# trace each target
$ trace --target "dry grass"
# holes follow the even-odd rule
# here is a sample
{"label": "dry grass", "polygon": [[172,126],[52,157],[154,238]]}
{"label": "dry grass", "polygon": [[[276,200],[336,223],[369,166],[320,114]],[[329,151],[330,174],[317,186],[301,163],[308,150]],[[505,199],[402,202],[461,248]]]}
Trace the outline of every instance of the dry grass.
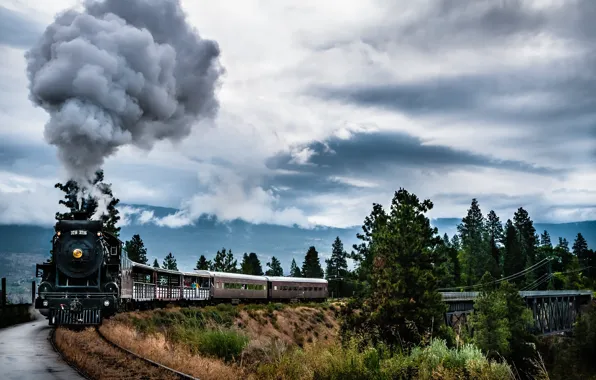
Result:
{"label": "dry grass", "polygon": [[98,380],[145,379],[178,379],[165,370],[154,367],[119,350],[109,345],[100,338],[92,327],[79,332],[58,328],[55,335],[57,348],[80,369],[91,377]]}
{"label": "dry grass", "polygon": [[337,322],[333,311],[307,307],[297,307],[293,308],[285,308],[281,310],[276,310],[271,313],[267,310],[245,310],[241,311],[236,323],[252,340],[264,342],[271,341],[280,340],[290,345],[297,345],[303,348],[305,344],[317,342],[335,342],[339,331],[339,326]]}
{"label": "dry grass", "polygon": [[218,379],[216,380],[239,379],[244,378],[243,372],[240,368],[227,365],[221,360],[193,355],[186,349],[180,345],[173,345],[168,342],[163,334],[141,335],[129,327],[114,321],[105,321],[101,328],[101,332],[111,341],[144,357],[150,359],[177,370],[205,380]]}

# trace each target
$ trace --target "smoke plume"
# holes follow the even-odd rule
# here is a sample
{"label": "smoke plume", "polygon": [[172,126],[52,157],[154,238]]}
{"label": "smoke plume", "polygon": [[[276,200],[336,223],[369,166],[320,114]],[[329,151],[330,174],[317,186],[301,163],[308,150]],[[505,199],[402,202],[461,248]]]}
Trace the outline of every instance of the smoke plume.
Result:
{"label": "smoke plume", "polygon": [[53,23],[48,26],[36,46],[26,53],[31,102],[46,109],[50,116],[43,135],[48,143],[57,146],[59,157],[71,177],[79,183],[89,181],[107,157],[115,153],[120,146],[131,144],[149,151],[158,140],[169,139],[177,142],[189,135],[192,127],[199,119],[216,117],[219,105],[215,93],[224,70],[219,63],[220,50],[216,42],[202,38],[187,22],[178,0],[107,0],[85,2],[83,12],[69,10],[57,15]]}

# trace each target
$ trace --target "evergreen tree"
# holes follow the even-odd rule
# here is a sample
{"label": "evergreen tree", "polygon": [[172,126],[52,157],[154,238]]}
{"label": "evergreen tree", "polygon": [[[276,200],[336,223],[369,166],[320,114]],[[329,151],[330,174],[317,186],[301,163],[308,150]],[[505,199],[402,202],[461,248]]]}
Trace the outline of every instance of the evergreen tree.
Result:
{"label": "evergreen tree", "polygon": [[486,226],[489,243],[489,251],[492,261],[490,268],[493,277],[498,278],[501,274],[502,260],[500,247],[503,243],[504,234],[502,225],[499,218],[493,210],[488,213]]}
{"label": "evergreen tree", "polygon": [[207,258],[203,255],[201,255],[194,269],[197,270],[209,270],[209,269],[211,266],[211,261],[206,259]]}
{"label": "evergreen tree", "polygon": [[[537,246],[536,233],[533,223],[526,210],[521,207],[515,212],[513,220],[515,227],[518,232],[520,252],[519,260],[523,263],[523,268],[528,268],[536,263],[536,250]],[[534,271],[530,271],[525,276],[525,283],[528,284],[533,283],[536,279]],[[524,279],[520,279],[520,282],[524,282]]]}
{"label": "evergreen tree", "polygon": [[338,236],[337,236],[332,246],[332,253],[330,258],[325,260],[327,266],[325,276],[326,279],[333,278],[342,278],[346,276],[348,272],[347,257],[347,253],[344,249],[343,244]]}
{"label": "evergreen tree", "polygon": [[298,267],[294,258],[293,257],[290,269],[290,277],[302,277],[302,274],[299,267]]}
{"label": "evergreen tree", "polygon": [[143,264],[147,264],[148,260],[147,256],[147,251],[141,238],[139,234],[134,234],[131,240],[125,242],[124,250],[125,250],[127,254],[129,259],[135,262]]}
{"label": "evergreen tree", "polygon": [[274,256],[270,259],[272,260],[266,264],[269,268],[266,272],[265,274],[268,276],[283,276],[283,269],[279,260]]}
{"label": "evergreen tree", "polygon": [[520,259],[520,251],[518,233],[512,221],[508,219],[505,225],[504,244],[504,256],[503,273],[506,277],[524,270],[524,263]]}
{"label": "evergreen tree", "polygon": [[305,256],[305,259],[302,266],[301,272],[303,277],[310,278],[324,278],[324,273],[319,260],[318,253],[313,245],[308,250]]}
{"label": "evergreen tree", "polygon": [[578,259],[580,266],[584,267],[588,266],[588,251],[589,251],[587,242],[581,233],[578,233],[572,247],[573,253]]}
{"label": "evergreen tree", "polygon": [[534,353],[533,347],[527,343],[537,343],[528,330],[533,320],[531,311],[527,307],[523,299],[516,288],[506,281],[501,282],[498,286],[493,283],[494,279],[487,271],[481,281],[484,285],[474,303],[474,312],[470,317],[471,326],[474,330],[474,343],[490,357],[497,358],[501,355],[513,361],[517,368],[529,369],[526,362]]}
{"label": "evergreen tree", "polygon": [[454,234],[451,240],[451,244],[450,242],[451,247],[452,247],[458,251],[461,249],[461,242],[458,234]]}
{"label": "evergreen tree", "polygon": [[484,239],[486,229],[484,218],[476,198],[474,198],[468,211],[467,216],[463,218],[461,224],[458,225],[458,231],[460,236],[462,248],[462,263],[463,275],[467,285],[473,285],[477,283],[487,267],[491,259],[485,248]]}
{"label": "evergreen tree", "polygon": [[171,251],[165,258],[163,261],[162,266],[163,269],[173,270],[177,271],[178,269],[176,260],[172,254]]}
{"label": "evergreen tree", "polygon": [[231,250],[227,250],[223,247],[222,250],[218,250],[215,257],[213,262],[210,266],[210,270],[214,271],[232,273],[237,273],[238,271],[237,264],[237,260],[235,259]]}
{"label": "evergreen tree", "polygon": [[227,253],[225,248],[222,248],[222,251],[218,250],[212,263],[210,266],[210,270],[212,271],[221,272],[225,271],[225,269],[224,262],[226,257],[226,253]]}
{"label": "evergreen tree", "polygon": [[255,253],[251,252],[250,254],[244,253],[243,260],[241,264],[241,273],[245,274],[252,275],[262,276],[263,274],[262,267],[260,261]]}
{"label": "evergreen tree", "polygon": [[369,216],[365,217],[364,223],[362,227],[363,233],[357,233],[357,238],[362,241],[362,243],[353,245],[353,250],[350,257],[359,264],[358,265],[355,272],[358,279],[362,282],[363,288],[365,288],[370,284],[373,265],[373,260],[374,256],[373,252],[374,248],[373,233],[377,233],[377,234],[387,226],[387,221],[389,217],[383,208],[380,204],[373,203],[373,210]]}
{"label": "evergreen tree", "polygon": [[156,268],[160,268],[159,264],[157,259],[154,259],[153,267]]}
{"label": "evergreen tree", "polygon": [[474,312],[470,317],[470,324],[474,331],[473,343],[487,354],[494,356],[499,354],[508,355],[510,350],[509,341],[511,337],[511,332],[508,325],[507,316],[507,305],[501,294],[490,284],[495,280],[488,272],[481,278],[481,284],[487,284],[483,286],[479,295],[474,302]]}
{"label": "evergreen tree", "polygon": [[230,248],[225,256],[224,265],[224,271],[230,273],[238,273],[239,271],[237,267],[238,265],[237,261],[234,257],[231,249]]}
{"label": "evergreen tree", "polygon": [[[419,201],[417,196],[408,192],[403,188],[395,193],[389,215],[375,203],[372,214],[366,218],[363,226],[364,234],[357,235],[364,242],[359,245],[354,256],[362,277],[367,279],[369,285],[351,301],[346,309],[342,330],[345,337],[349,337],[351,331],[365,334],[373,343],[380,338],[394,348],[401,347],[409,343],[419,343],[422,336],[434,329],[438,329],[447,307],[436,289],[439,281],[437,267],[441,265],[441,260],[436,254],[436,246],[441,243],[441,238],[436,235],[437,229],[431,227],[429,219],[424,215],[434,207],[430,200]],[[412,329],[411,322],[415,323],[416,329]],[[356,314],[353,310],[361,310]],[[432,336],[437,336],[436,330]]]}
{"label": "evergreen tree", "polygon": [[437,255],[440,257],[443,264],[437,267],[440,273],[439,278],[439,286],[442,288],[447,288],[461,285],[461,271],[458,254],[459,252],[453,247],[447,234],[445,232],[441,244],[437,245]]}
{"label": "evergreen tree", "polygon": [[[64,184],[60,183],[56,183],[54,187],[59,189],[65,193],[64,199],[59,201],[59,204],[63,205],[70,210],[64,213],[57,212],[55,215],[55,220],[73,219],[73,212],[83,212],[88,220],[93,217],[97,210],[98,206],[98,200],[90,195],[85,188],[81,188],[77,182],[73,180],[69,180]],[[98,219],[102,221],[105,231],[113,234],[119,237],[120,227],[115,227],[120,219],[118,208],[115,207],[119,204],[119,199],[115,198],[112,193],[111,184],[104,183],[104,173],[101,169],[96,171],[94,180],[91,182],[91,186],[96,187],[109,201],[106,208],[107,214],[102,214]]]}
{"label": "evergreen tree", "polygon": [[543,247],[548,247],[552,248],[552,245],[550,235],[547,230],[543,230],[545,231],[541,234],[540,243],[540,245]]}

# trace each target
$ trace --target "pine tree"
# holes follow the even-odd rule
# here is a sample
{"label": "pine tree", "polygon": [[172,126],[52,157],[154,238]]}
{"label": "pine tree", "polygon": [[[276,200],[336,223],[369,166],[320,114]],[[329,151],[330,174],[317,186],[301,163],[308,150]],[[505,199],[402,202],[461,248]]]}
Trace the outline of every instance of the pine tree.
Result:
{"label": "pine tree", "polygon": [[209,270],[209,269],[211,265],[211,261],[207,260],[205,256],[203,255],[201,255],[194,269],[197,270]]}
{"label": "pine tree", "polygon": [[504,256],[503,273],[506,277],[524,270],[523,263],[520,259],[520,251],[518,233],[512,221],[508,219],[505,226],[504,243]]}
{"label": "pine tree", "polygon": [[157,259],[154,259],[153,266],[155,268],[160,268],[159,264]]}
{"label": "pine tree", "polygon": [[283,276],[283,269],[279,260],[274,256],[270,259],[272,260],[266,264],[269,268],[266,272],[265,274],[268,276]]}
{"label": "pine tree", "polygon": [[302,277],[302,274],[299,267],[298,267],[294,258],[293,257],[290,269],[290,277]]}
{"label": "pine tree", "polygon": [[[373,212],[365,220],[363,228],[365,233],[358,236],[364,242],[358,246],[358,252],[354,255],[358,269],[364,263],[363,277],[368,279],[369,285],[348,304],[342,328],[342,332],[349,337],[348,332],[364,333],[374,344],[376,339],[381,339],[395,348],[411,343],[419,343],[421,336],[435,329],[433,336],[438,336],[437,331],[446,310],[442,297],[436,290],[439,281],[437,268],[442,265],[441,258],[436,255],[436,248],[441,241],[436,228],[432,228],[429,219],[424,215],[434,207],[430,200],[420,201],[417,196],[408,192],[404,189],[398,189],[392,201],[390,213],[385,213],[381,207],[373,206]],[[416,329],[411,328],[410,322],[415,322]],[[362,312],[354,313],[358,308]]]}
{"label": "pine tree", "polygon": [[357,238],[362,241],[362,243],[353,245],[353,250],[350,257],[359,264],[358,265],[355,272],[358,279],[362,282],[363,288],[367,287],[371,280],[371,275],[373,267],[373,252],[375,244],[373,240],[373,233],[377,233],[387,227],[388,216],[383,208],[380,204],[373,203],[373,210],[369,216],[365,217],[364,223],[362,227],[363,233],[357,233]]}
{"label": "pine tree", "polygon": [[468,211],[467,216],[463,218],[461,224],[457,226],[460,236],[463,253],[462,257],[463,259],[462,265],[465,278],[467,285],[473,285],[477,283],[487,267],[491,259],[485,248],[484,236],[486,230],[484,218],[476,198],[474,198]]}
{"label": "pine tree", "polygon": [[437,256],[440,257],[443,264],[437,267],[440,273],[439,278],[439,286],[442,288],[447,288],[461,285],[461,269],[457,250],[453,247],[447,234],[445,233],[440,244],[436,246],[437,252]]}
{"label": "pine tree", "polygon": [[[515,227],[519,235],[520,255],[519,260],[524,264],[524,269],[536,264],[536,250],[537,246],[536,233],[533,223],[527,211],[521,207],[515,212],[513,220]],[[525,283],[528,284],[533,283],[536,279],[534,271],[530,271],[525,276]]]}
{"label": "pine tree", "polygon": [[348,272],[347,257],[347,253],[344,249],[343,244],[338,236],[337,236],[332,246],[332,253],[330,258],[325,260],[327,266],[325,276],[326,279],[333,278],[342,278],[346,276]]}
{"label": "pine tree", "polygon": [[238,271],[237,265],[237,261],[234,257],[231,248],[228,252],[224,247],[222,250],[218,250],[215,257],[213,262],[210,266],[210,270],[214,271],[232,273],[237,273]]}
{"label": "pine tree", "polygon": [[502,262],[500,246],[502,245],[504,236],[503,227],[499,218],[493,210],[491,210],[487,217],[486,227],[488,235],[490,255],[492,259],[491,269],[491,273],[495,278],[499,278],[501,274],[501,270]]}
{"label": "pine tree", "polygon": [[588,266],[588,251],[589,251],[587,242],[581,233],[578,233],[572,247],[573,254],[578,258],[579,263],[582,268]]}
{"label": "pine tree", "polygon": [[324,273],[319,260],[318,253],[313,245],[308,250],[305,256],[301,271],[303,277],[310,278],[324,278]]}
{"label": "pine tree", "polygon": [[243,260],[241,264],[241,273],[245,274],[252,275],[262,276],[263,274],[262,267],[260,261],[255,253],[251,252],[250,254],[244,253]]}
{"label": "pine tree", "polygon": [[176,260],[172,254],[171,251],[165,258],[163,261],[162,266],[163,269],[173,270],[177,271],[178,269]]}
{"label": "pine tree", "polygon": [[[98,200],[90,195],[87,190],[81,188],[77,182],[73,180],[69,180],[64,184],[56,183],[54,187],[59,189],[65,193],[64,199],[59,201],[59,204],[63,205],[70,210],[64,213],[57,212],[55,215],[55,220],[73,219],[73,212],[83,212],[88,220],[96,213],[98,206]],[[111,188],[111,184],[104,183],[104,173],[101,169],[95,172],[95,177],[91,184],[99,190],[109,201],[106,208],[108,213],[99,217],[103,224],[105,231],[113,234],[119,237],[120,227],[115,227],[120,219],[118,208],[116,208],[120,200],[114,197]]]}
{"label": "pine tree", "polygon": [[218,250],[213,261],[210,266],[210,270],[212,271],[221,272],[225,271],[224,263],[225,259],[227,253],[225,248],[222,248],[222,251]]}
{"label": "pine tree", "polygon": [[461,242],[458,234],[454,234],[451,240],[451,244],[450,245],[458,251],[461,249]]}
{"label": "pine tree", "polygon": [[131,240],[125,242],[124,250],[125,250],[127,254],[129,259],[135,262],[143,264],[147,264],[148,260],[147,256],[147,250],[144,245],[144,243],[141,238],[139,234],[134,234]]}
{"label": "pine tree", "polygon": [[552,245],[550,235],[547,230],[543,230],[545,231],[541,234],[540,243],[540,245],[543,247],[548,247],[552,248]]}

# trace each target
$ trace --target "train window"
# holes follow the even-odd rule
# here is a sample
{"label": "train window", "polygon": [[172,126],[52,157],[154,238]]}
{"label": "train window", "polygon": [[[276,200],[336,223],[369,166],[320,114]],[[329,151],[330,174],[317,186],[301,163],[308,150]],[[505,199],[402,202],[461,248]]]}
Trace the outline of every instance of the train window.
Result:
{"label": "train window", "polygon": [[275,288],[272,290],[277,290],[277,286],[272,287]]}
{"label": "train window", "polygon": [[111,254],[112,256],[116,256],[117,254],[117,247],[111,247]]}

